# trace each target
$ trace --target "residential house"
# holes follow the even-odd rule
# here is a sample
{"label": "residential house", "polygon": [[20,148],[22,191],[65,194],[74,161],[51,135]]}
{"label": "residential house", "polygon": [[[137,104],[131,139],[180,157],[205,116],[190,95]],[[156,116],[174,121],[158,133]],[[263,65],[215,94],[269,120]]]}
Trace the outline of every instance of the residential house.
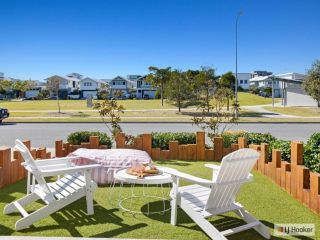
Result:
{"label": "residential house", "polygon": [[[246,90],[249,89],[250,86],[249,81],[252,77],[252,74],[250,73],[237,73],[238,85],[238,87],[240,87]],[[237,74],[233,73],[234,76],[237,76],[235,75]]]}
{"label": "residential house", "polygon": [[4,73],[2,72],[0,72],[0,80],[4,80]]}
{"label": "residential house", "polygon": [[47,82],[47,86],[52,96],[56,96],[56,89],[58,86],[59,97],[62,99],[67,99],[69,94],[79,90],[80,82],[82,75],[74,73],[64,76],[58,75],[54,75],[49,77],[45,79]]}
{"label": "residential house", "polygon": [[107,83],[101,80],[93,78],[87,77],[80,79],[80,98],[88,98],[88,96],[92,96],[90,97],[96,100],[98,91],[104,86],[102,85],[107,85]]}
{"label": "residential house", "polygon": [[143,99],[145,98],[150,99],[154,99],[156,94],[156,90],[158,90],[152,86],[151,83],[146,82],[146,79],[147,75],[139,77],[136,81],[136,98],[139,99]]}
{"label": "residential house", "polygon": [[283,105],[288,106],[303,106],[314,107],[318,107],[318,102],[312,98],[309,94],[307,94],[303,87],[303,81],[304,81],[306,77],[304,74],[294,73],[288,73],[284,74],[280,74],[276,76],[280,77],[284,79],[288,79],[283,85],[283,92],[284,98]]}
{"label": "residential house", "polygon": [[33,86],[25,92],[25,98],[34,98],[38,96],[41,91],[42,90],[46,88],[46,84],[45,82],[41,82],[37,80],[33,80],[34,84],[34,86]]}
{"label": "residential house", "polygon": [[268,87],[273,88],[274,93],[274,97],[285,97],[285,91],[288,84],[292,82],[297,82],[302,83],[305,77],[305,75],[297,73],[284,73],[286,74],[271,75],[273,74],[267,75],[258,76],[256,75],[252,75],[254,76],[250,81],[250,87],[254,86],[262,90]]}
{"label": "residential house", "polygon": [[130,96],[134,91],[135,84],[134,81],[128,79],[120,76],[117,76],[111,80],[109,84],[110,88],[110,95],[113,97],[115,93],[119,91],[122,92],[123,96],[127,98],[131,97]]}

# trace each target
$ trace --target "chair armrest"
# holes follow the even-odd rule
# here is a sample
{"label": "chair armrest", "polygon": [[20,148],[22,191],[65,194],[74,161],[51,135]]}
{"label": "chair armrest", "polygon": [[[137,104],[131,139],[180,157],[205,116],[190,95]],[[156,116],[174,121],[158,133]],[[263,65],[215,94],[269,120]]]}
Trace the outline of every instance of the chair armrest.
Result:
{"label": "chair armrest", "polygon": [[205,164],[204,166],[208,168],[210,168],[214,170],[214,171],[218,171],[219,170],[221,166],[212,164]]}
{"label": "chair armrest", "polygon": [[79,158],[80,157],[64,157],[62,158],[57,158],[47,159],[39,160],[35,161],[36,165],[38,166],[42,166],[46,165],[46,166],[50,165],[63,164],[71,162],[73,160],[75,160]]}
{"label": "chair armrest", "polygon": [[209,187],[210,188],[213,184],[213,182],[206,179],[201,178],[197,177],[194,176],[186,173],[180,172],[174,169],[164,168],[163,171],[175,177],[183,179],[190,182],[198,184],[205,187]]}
{"label": "chair armrest", "polygon": [[[54,158],[50,159],[36,160],[35,162],[38,167],[51,165],[64,164],[68,163],[73,160],[80,158],[78,157],[65,157],[61,158]],[[24,166],[27,164],[24,162],[20,165]]]}
{"label": "chair armrest", "polygon": [[51,176],[62,175],[67,174],[71,174],[77,172],[83,172],[87,170],[92,170],[90,169],[96,168],[102,166],[99,164],[91,164],[89,165],[74,166],[70,167],[57,169],[47,170],[41,170],[41,174],[42,173],[44,177]]}

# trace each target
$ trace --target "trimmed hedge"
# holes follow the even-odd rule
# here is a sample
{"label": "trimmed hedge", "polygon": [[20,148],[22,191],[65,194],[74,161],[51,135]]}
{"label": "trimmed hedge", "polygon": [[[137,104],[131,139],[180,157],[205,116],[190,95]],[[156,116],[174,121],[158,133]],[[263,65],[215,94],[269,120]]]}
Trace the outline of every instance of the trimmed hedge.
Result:
{"label": "trimmed hedge", "polygon": [[162,150],[168,150],[169,148],[169,142],[172,141],[178,141],[180,145],[181,144],[195,144],[196,142],[196,134],[194,133],[181,132],[177,133],[165,132],[152,132],[152,147],[155,148],[159,148]]}
{"label": "trimmed hedge", "polygon": [[111,139],[106,133],[98,132],[80,131],[76,132],[74,132],[68,135],[67,141],[71,144],[76,145],[80,145],[80,144],[85,142],[89,142],[90,135],[91,136],[98,136],[99,138],[99,144],[102,145],[107,145],[109,149],[110,147],[111,149],[112,143],[113,143]]}
{"label": "trimmed hedge", "polygon": [[225,132],[222,136],[224,141],[224,147],[229,148],[227,147],[231,147],[231,144],[238,143],[238,139],[239,137],[243,137],[247,139],[248,144],[258,144],[258,145],[262,143],[270,143],[277,140],[276,139],[276,138],[270,134],[268,133],[256,133],[252,132],[238,131],[233,132],[231,131],[227,131],[229,132]]}
{"label": "trimmed hedge", "polygon": [[283,161],[287,161],[290,162],[291,160],[291,141],[285,140],[280,140],[278,139],[269,143],[269,151],[270,159],[272,156],[272,149],[276,149],[281,150],[281,157]]}
{"label": "trimmed hedge", "polygon": [[310,169],[311,170],[320,173],[320,132],[316,133],[314,133],[309,139],[305,145],[304,160],[304,165]]}

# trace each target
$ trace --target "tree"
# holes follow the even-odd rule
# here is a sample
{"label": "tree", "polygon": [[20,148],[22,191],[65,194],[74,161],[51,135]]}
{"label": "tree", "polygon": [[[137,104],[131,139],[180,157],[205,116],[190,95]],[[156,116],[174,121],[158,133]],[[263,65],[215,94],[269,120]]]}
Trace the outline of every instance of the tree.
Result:
{"label": "tree", "polygon": [[226,88],[225,90],[227,94],[226,96],[227,98],[227,110],[229,111],[230,100],[232,100],[234,96],[234,87],[236,79],[232,72],[230,71],[221,76],[218,82],[219,83],[219,87]]}
{"label": "tree", "polygon": [[[121,105],[119,105],[115,99],[110,99],[112,100],[105,99],[104,101],[100,102],[95,102],[93,105],[93,109],[99,110],[98,111],[98,112],[102,120],[107,127],[110,133],[112,134],[113,138],[115,138],[117,134],[117,133],[122,132],[122,130],[120,124],[121,119],[120,115],[124,113],[125,108]],[[108,123],[109,122],[111,126],[110,128],[108,124]],[[108,120],[108,122],[105,119],[106,117]]]}
{"label": "tree", "polygon": [[26,80],[24,81],[18,80],[12,84],[12,90],[15,91],[16,97],[23,97],[25,92],[30,89],[34,86],[35,86],[35,82],[30,80]]}
{"label": "tree", "polygon": [[47,89],[52,92],[56,95],[58,108],[58,113],[61,113],[61,111],[59,97],[60,81],[60,79],[58,78],[51,78],[51,79],[47,81]]}
{"label": "tree", "polygon": [[312,65],[310,69],[307,72],[307,76],[303,84],[305,90],[311,97],[317,101],[317,104],[319,108],[320,106],[320,60],[316,60]]}
{"label": "tree", "polygon": [[214,137],[222,135],[224,131],[225,131],[232,126],[225,124],[225,122],[236,123],[237,119],[235,118],[233,113],[235,109],[233,105],[232,112],[227,112],[224,110],[226,102],[228,95],[228,91],[231,89],[223,88],[217,88],[214,93],[211,99],[209,107],[209,113],[207,107],[208,106],[201,106],[201,116],[196,116],[192,119],[194,124],[207,133],[207,136],[213,141]]}
{"label": "tree", "polygon": [[169,81],[170,77],[171,67],[163,68],[159,68],[152,66],[151,66],[148,68],[151,73],[147,76],[146,81],[151,83],[154,87],[160,87],[161,95],[161,103],[163,107],[164,92],[164,89],[167,82]]}
{"label": "tree", "polygon": [[214,96],[215,83],[217,78],[215,75],[215,69],[208,67],[201,67],[201,69],[197,75],[196,78],[196,87],[200,93],[200,97],[201,107],[207,111],[208,113],[210,110],[210,99],[211,101],[213,94]]}
{"label": "tree", "polygon": [[12,81],[6,80],[1,80],[0,83],[0,93],[6,95],[7,95],[12,88]]}
{"label": "tree", "polygon": [[186,73],[178,70],[175,70],[171,72],[170,77],[170,81],[168,82],[167,89],[167,94],[169,99],[175,102],[178,106],[178,111],[181,112],[181,105],[183,101],[187,99],[187,97],[190,92],[189,85],[187,79]]}
{"label": "tree", "polygon": [[272,88],[270,87],[266,87],[265,86],[264,91],[266,95],[267,97],[268,95],[268,97],[272,95]]}

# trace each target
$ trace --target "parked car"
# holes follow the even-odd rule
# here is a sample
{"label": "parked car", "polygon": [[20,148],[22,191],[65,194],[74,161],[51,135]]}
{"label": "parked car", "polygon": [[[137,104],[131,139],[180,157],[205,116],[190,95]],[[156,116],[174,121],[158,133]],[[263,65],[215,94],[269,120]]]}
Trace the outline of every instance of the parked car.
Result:
{"label": "parked car", "polygon": [[2,108],[0,108],[0,123],[2,123],[3,119],[8,118],[10,114],[9,113],[8,109]]}

